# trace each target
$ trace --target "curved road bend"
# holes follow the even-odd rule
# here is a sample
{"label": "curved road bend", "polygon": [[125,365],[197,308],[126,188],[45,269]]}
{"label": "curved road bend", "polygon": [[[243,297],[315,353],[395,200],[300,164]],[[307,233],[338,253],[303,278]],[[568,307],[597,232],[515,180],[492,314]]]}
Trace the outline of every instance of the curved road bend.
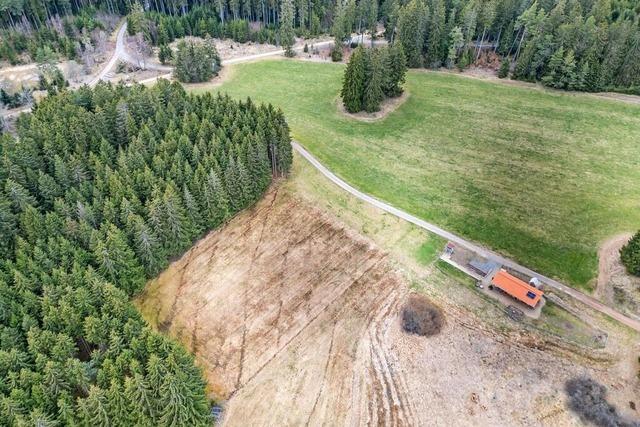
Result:
{"label": "curved road bend", "polygon": [[[117,34],[116,47],[109,60],[93,79],[87,83],[91,88],[98,84],[115,65],[121,55],[126,54],[123,41],[127,26],[126,22],[120,26]],[[22,113],[27,113],[31,111],[31,106],[23,109],[15,111],[5,115],[5,117],[10,117],[18,115]],[[37,67],[34,65],[30,64],[23,67]]]}
{"label": "curved road bend", "polygon": [[358,198],[384,211],[416,225],[454,243],[477,253],[486,258],[494,260],[508,267],[531,277],[537,277],[550,286],[559,290],[594,309],[616,320],[632,329],[640,332],[640,321],[630,318],[586,294],[527,268],[490,250],[475,244],[459,236],[392,206],[362,192],[356,189],[338,177],[318,161],[315,157],[299,144],[295,140],[292,144],[293,148],[326,177],[344,190]]}

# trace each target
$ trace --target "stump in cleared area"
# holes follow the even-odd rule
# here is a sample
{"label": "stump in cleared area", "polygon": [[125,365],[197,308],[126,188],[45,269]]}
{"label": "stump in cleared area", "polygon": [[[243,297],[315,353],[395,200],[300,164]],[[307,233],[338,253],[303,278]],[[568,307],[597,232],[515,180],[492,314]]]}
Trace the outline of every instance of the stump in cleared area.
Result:
{"label": "stump in cleared area", "polygon": [[444,316],[441,310],[424,296],[413,294],[409,297],[403,308],[401,313],[402,327],[406,332],[422,336],[430,336],[438,334],[441,330],[444,324]]}

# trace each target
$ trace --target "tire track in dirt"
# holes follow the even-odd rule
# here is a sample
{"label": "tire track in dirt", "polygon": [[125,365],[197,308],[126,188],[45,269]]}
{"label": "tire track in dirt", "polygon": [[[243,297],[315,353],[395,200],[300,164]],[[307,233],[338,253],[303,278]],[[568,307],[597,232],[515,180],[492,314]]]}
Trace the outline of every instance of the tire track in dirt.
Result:
{"label": "tire track in dirt", "polygon": [[315,412],[320,398],[324,391],[326,382],[327,374],[332,357],[336,328],[335,322],[332,330],[331,339],[323,372],[322,377],[321,386],[317,394],[305,425],[309,426],[312,418]]}
{"label": "tire track in dirt", "polygon": [[[278,194],[278,190],[277,186],[273,192],[272,198],[267,208],[262,222],[262,226],[259,237],[251,257],[251,262],[249,270],[247,274],[248,281],[253,281],[254,267],[258,252],[263,242],[265,231],[270,218],[270,213],[271,213]],[[236,390],[240,388],[244,365],[244,361],[246,349],[247,321],[249,316],[248,309],[248,290],[245,284],[243,294],[243,323],[242,342],[240,352],[238,374],[236,382]]]}
{"label": "tire track in dirt", "polygon": [[[373,313],[372,320],[368,325],[366,333],[370,356],[368,370],[371,374],[372,382],[371,389],[368,394],[374,393],[376,400],[383,405],[376,405],[377,412],[369,405],[368,411],[370,418],[368,422],[376,421],[385,425],[415,425],[419,424],[413,405],[407,398],[410,394],[408,390],[404,372],[400,370],[394,370],[393,366],[398,365],[392,359],[385,341],[384,335],[396,320],[400,302],[406,297],[406,291],[395,288],[392,288],[384,298],[379,308]],[[380,410],[385,408],[385,412]]]}
{"label": "tire track in dirt", "polygon": [[[297,198],[271,191],[256,206],[231,219],[221,230],[211,233],[197,244],[191,252],[151,283],[149,306],[162,305],[160,316],[170,314],[169,333],[191,349],[208,377],[211,397],[221,400],[252,402],[236,413],[230,406],[225,416],[225,425],[265,425],[269,412],[290,408],[273,418],[283,425],[312,425],[331,420],[362,419],[358,424],[386,422],[392,425],[416,424],[403,373],[398,369],[387,331],[398,326],[396,313],[406,291],[406,285],[390,264],[387,255],[331,217]],[[370,407],[375,413],[367,414],[369,396],[376,402]],[[176,287],[176,277],[183,282]]]}
{"label": "tire track in dirt", "polygon": [[357,283],[370,272],[379,266],[380,260],[379,260],[367,268],[360,276],[344,289],[310,319],[286,342],[261,366],[243,384],[234,391],[234,393],[241,389],[246,384],[253,380],[267,365],[277,357],[286,349],[288,345],[305,332],[308,326],[313,323],[316,319],[322,315],[337,301],[343,299],[344,295],[349,291],[352,286]]}

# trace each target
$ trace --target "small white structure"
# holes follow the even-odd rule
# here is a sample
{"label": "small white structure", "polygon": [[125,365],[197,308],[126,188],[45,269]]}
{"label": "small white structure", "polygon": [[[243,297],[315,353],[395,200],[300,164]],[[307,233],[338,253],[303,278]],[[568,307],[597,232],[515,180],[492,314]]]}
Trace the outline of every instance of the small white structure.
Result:
{"label": "small white structure", "polygon": [[542,290],[543,284],[542,286],[542,282],[536,277],[532,277],[529,282],[529,286],[530,285],[538,289]]}

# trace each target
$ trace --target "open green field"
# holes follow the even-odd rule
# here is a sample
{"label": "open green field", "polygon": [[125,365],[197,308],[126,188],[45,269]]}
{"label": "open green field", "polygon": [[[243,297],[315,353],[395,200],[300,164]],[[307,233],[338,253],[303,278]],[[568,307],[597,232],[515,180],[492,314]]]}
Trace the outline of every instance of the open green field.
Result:
{"label": "open green field", "polygon": [[406,86],[411,96],[400,108],[381,121],[366,123],[343,117],[336,107],[343,65],[282,60],[236,65],[231,80],[216,89],[236,97],[272,102],[284,110],[295,138],[342,178],[364,191],[407,211],[490,247],[528,266],[582,288],[591,289],[597,270],[597,246],[606,236],[640,227],[640,106],[588,96],[517,87],[440,73],[409,72]]}

